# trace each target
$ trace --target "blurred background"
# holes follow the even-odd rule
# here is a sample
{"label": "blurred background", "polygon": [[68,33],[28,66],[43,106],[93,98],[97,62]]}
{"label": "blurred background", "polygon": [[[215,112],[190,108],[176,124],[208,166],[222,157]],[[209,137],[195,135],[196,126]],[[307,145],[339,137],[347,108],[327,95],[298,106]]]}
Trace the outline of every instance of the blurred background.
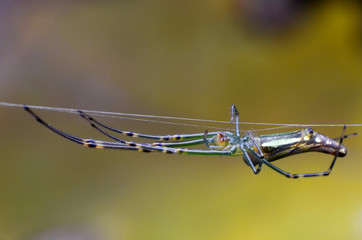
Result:
{"label": "blurred background", "polygon": [[[47,106],[230,121],[230,104],[237,104],[242,121],[284,123],[362,123],[362,1],[233,0],[185,1],[146,0],[130,1],[19,1],[1,0],[0,5],[0,101]],[[120,151],[87,149],[59,137],[37,123],[20,108],[0,107],[0,239],[58,240],[179,239],[362,239],[362,163],[361,136],[345,139],[349,152],[346,158],[339,158],[330,177],[290,180],[265,167],[256,177],[239,157],[177,156]],[[204,132],[205,127],[191,127],[106,118],[101,118],[102,122],[127,130],[155,134]],[[104,139],[77,115],[37,110],[38,114],[58,128],[79,136]],[[279,160],[276,165],[294,173],[321,171],[328,168],[333,156],[317,153],[308,153]],[[342,129],[338,127],[317,127],[317,131],[332,137],[340,136]],[[347,133],[362,132],[361,128],[349,127]],[[257,129],[255,125],[241,125],[241,129]]]}

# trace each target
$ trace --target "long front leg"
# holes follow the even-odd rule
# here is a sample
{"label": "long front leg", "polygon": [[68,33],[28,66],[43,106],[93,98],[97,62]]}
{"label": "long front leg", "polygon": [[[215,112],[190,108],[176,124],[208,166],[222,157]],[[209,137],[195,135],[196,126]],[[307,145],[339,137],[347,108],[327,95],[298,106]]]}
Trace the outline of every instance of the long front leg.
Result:
{"label": "long front leg", "polygon": [[175,148],[167,147],[153,146],[150,144],[144,144],[133,142],[124,141],[122,142],[113,142],[90,139],[81,138],[64,132],[52,126],[43,120],[37,115],[28,107],[24,105],[24,109],[30,114],[41,124],[52,131],[65,138],[71,141],[82,145],[90,148],[109,149],[137,150],[143,152],[161,152],[169,154],[180,154],[203,155],[232,155],[231,151],[202,150],[194,149]]}
{"label": "long front leg", "polygon": [[[131,131],[125,131],[114,128],[106,125],[98,121],[92,117],[79,110],[78,111],[80,115],[80,116],[87,120],[92,126],[96,128],[96,125],[117,133],[130,137],[136,137],[150,139],[161,141],[175,141],[186,140],[199,139],[203,139],[204,133],[190,134],[186,134],[164,135],[150,135],[138,133],[135,133]],[[218,132],[211,132],[208,134],[208,138],[209,137],[215,136]],[[99,128],[96,129],[99,130]]]}
{"label": "long front leg", "polygon": [[[166,142],[159,142],[151,143],[152,146],[173,147],[183,147],[197,145],[202,144],[204,143],[204,139],[198,139],[194,140],[186,141]],[[112,139],[122,143],[127,144],[127,143],[128,142],[123,139],[117,137],[105,131],[98,126],[103,126],[97,123],[97,121],[82,112],[80,112],[81,116],[86,120],[88,121],[90,125],[98,131]],[[126,135],[124,131],[118,131],[123,133],[123,135]],[[111,128],[105,125],[102,125],[107,127],[105,128],[107,129]],[[133,136],[135,136],[140,135],[134,133]],[[155,137],[157,136],[151,135],[146,135],[149,136]]]}

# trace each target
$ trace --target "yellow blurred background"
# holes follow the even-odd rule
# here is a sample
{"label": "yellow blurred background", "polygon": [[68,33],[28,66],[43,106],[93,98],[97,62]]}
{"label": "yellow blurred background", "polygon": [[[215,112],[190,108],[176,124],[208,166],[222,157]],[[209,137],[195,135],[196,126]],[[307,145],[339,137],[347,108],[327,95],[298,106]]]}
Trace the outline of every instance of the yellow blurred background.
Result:
{"label": "yellow blurred background", "polygon": [[[242,121],[285,123],[362,123],[362,32],[361,3],[357,1],[267,1],[263,0],[188,1],[0,1],[0,101],[70,108],[222,120],[228,121],[231,103],[237,105]],[[349,152],[346,158],[339,158],[330,177],[290,180],[265,167],[259,175],[254,175],[239,157],[180,156],[119,151],[87,149],[58,137],[37,123],[20,108],[0,107],[0,239],[18,240],[69,239],[105,240],[132,239],[142,240],[183,239],[362,239],[362,163],[361,136],[345,139]],[[154,134],[202,132],[206,129],[117,119],[101,118],[102,122],[126,130]],[[36,111],[40,116],[64,131],[85,137],[102,138],[77,115],[45,111]],[[276,165],[294,173],[326,170],[332,160],[332,156],[316,153],[308,153],[278,161]],[[342,129],[338,127],[319,127],[315,130],[332,137],[338,137]],[[362,132],[360,127],[349,127],[347,133]],[[258,126],[240,126],[244,129],[253,129]]]}

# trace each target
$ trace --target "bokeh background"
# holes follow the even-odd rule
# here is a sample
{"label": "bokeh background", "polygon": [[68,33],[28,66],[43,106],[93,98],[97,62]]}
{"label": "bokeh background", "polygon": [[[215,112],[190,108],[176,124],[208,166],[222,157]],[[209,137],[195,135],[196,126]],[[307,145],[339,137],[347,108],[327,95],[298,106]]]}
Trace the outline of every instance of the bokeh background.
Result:
{"label": "bokeh background", "polygon": [[[237,104],[242,121],[286,123],[362,123],[362,5],[360,1],[235,0],[181,1],[149,0],[125,1],[13,1],[1,0],[0,5],[0,101],[71,108],[220,120],[229,121],[230,104]],[[345,139],[349,151],[347,158],[338,159],[331,177],[289,180],[267,168],[255,176],[239,157],[181,156],[87,149],[60,138],[36,122],[20,108],[0,107],[0,239],[19,240],[67,239],[71,240],[166,239],[362,239],[362,163],[361,136]],[[154,134],[203,132],[206,127],[192,127],[106,118],[102,122],[124,129]],[[48,111],[36,111],[45,119],[66,132],[98,139],[103,138],[77,115]],[[277,165],[294,173],[326,170],[333,157],[316,152],[279,160]],[[319,127],[315,130],[337,138],[341,132],[341,127]],[[349,127],[348,132],[362,132],[360,127]],[[242,129],[255,129],[259,126],[241,125]]]}

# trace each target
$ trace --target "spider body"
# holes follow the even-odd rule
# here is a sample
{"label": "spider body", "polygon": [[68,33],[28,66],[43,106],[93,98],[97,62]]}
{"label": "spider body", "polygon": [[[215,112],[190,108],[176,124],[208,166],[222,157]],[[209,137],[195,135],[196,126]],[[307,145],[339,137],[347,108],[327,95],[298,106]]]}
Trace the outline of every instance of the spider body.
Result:
{"label": "spider body", "polygon": [[338,156],[339,157],[344,157],[347,153],[347,148],[338,142],[323,135],[314,131],[310,127],[302,130],[287,133],[268,135],[263,135],[258,138],[255,138],[256,143],[260,146],[261,150],[264,154],[264,157],[269,161],[274,161],[278,159],[290,156],[295,154],[309,152],[320,152]]}

